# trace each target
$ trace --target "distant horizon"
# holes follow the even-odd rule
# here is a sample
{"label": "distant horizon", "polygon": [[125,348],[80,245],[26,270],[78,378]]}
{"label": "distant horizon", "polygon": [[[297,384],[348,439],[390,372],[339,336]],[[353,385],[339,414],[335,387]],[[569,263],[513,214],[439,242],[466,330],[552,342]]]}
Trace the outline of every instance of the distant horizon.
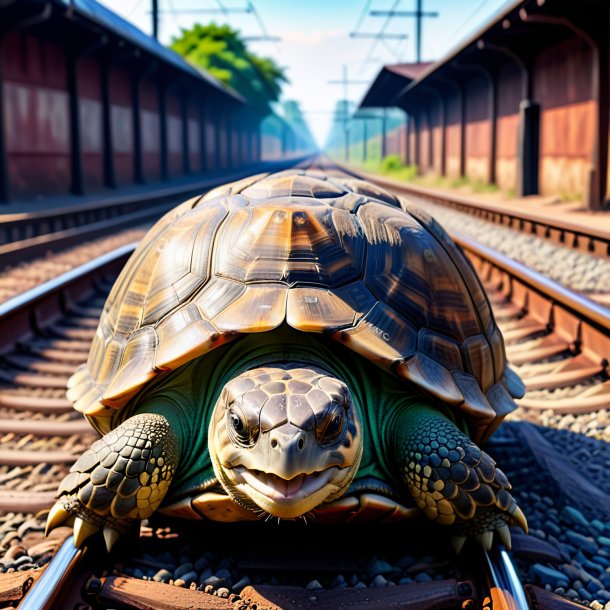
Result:
{"label": "distant horizon", "polygon": [[[337,101],[345,98],[343,85],[328,83],[343,80],[343,64],[348,66],[348,79],[359,83],[348,85],[348,100],[357,105],[384,64],[415,62],[414,18],[394,17],[385,31],[390,34],[408,34],[408,40],[386,40],[373,46],[373,39],[353,38],[349,35],[357,25],[360,33],[377,33],[388,18],[365,16],[370,10],[415,10],[415,0],[369,0],[324,2],[320,0],[311,0],[305,4],[290,0],[255,0],[253,4],[258,14],[230,11],[247,7],[247,0],[235,0],[230,4],[208,0],[160,0],[159,41],[167,46],[182,28],[189,28],[196,22],[228,23],[246,36],[262,36],[262,25],[270,36],[281,36],[281,42],[249,42],[249,47],[257,54],[271,57],[280,65],[286,67],[290,83],[284,85],[282,101],[295,100],[299,103],[318,147],[323,148],[332,124],[332,118]],[[424,10],[439,12],[439,18],[423,19],[422,61],[437,61],[513,0],[463,0],[458,3],[447,0],[424,0]],[[148,34],[152,34],[152,18],[150,12],[150,0],[98,0]],[[191,12],[196,10],[213,11],[198,15]],[[222,13],[219,6],[224,6],[228,12]]]}

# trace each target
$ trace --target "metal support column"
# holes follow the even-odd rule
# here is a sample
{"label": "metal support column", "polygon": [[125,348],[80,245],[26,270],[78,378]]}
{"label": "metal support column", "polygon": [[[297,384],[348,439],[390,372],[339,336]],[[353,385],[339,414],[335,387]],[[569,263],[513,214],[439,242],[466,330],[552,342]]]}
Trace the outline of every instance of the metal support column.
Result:
{"label": "metal support column", "polygon": [[[596,210],[602,209],[606,202],[608,194],[607,174],[608,170],[609,150],[608,140],[610,127],[609,114],[610,94],[609,90],[610,84],[609,74],[610,66],[609,56],[610,48],[608,42],[607,29],[605,29],[602,35],[596,38],[593,53],[594,60],[593,64],[593,88],[596,99],[596,128],[594,148],[592,158],[593,164],[591,185],[586,202],[589,209]],[[609,10],[607,3],[601,3],[606,12],[605,23],[607,28],[610,20],[608,16]]]}
{"label": "metal support column", "polygon": [[199,166],[200,172],[204,173],[208,170],[207,155],[207,100],[204,100],[199,106],[199,149],[200,161]]}
{"label": "metal support column", "polygon": [[460,145],[459,168],[459,173],[460,177],[466,177],[466,126],[467,120],[466,113],[465,92],[462,86],[459,84],[460,112]]}
{"label": "metal support column", "polygon": [[190,163],[189,128],[188,119],[189,121],[188,112],[188,97],[183,93],[180,98],[181,102],[182,143],[182,158],[183,174],[187,175],[191,173]]}
{"label": "metal support column", "polygon": [[110,67],[107,61],[103,61],[101,68],[101,91],[102,113],[102,131],[103,153],[103,173],[105,186],[111,188],[116,188],[116,179],[114,163],[112,125],[110,91]]}
{"label": "metal support column", "polygon": [[166,91],[163,83],[159,81],[158,88],[158,101],[159,111],[160,133],[160,171],[162,180],[168,180],[169,176],[168,151],[167,117]]}
{"label": "metal support column", "polygon": [[134,164],[134,178],[136,183],[141,184],[145,183],[142,159],[142,134],[141,123],[140,100],[140,84],[142,79],[138,75],[131,73],[132,116],[134,151],[134,156],[133,160]]}
{"label": "metal support column", "polygon": [[[0,204],[5,204],[10,202],[10,189],[8,171],[6,144],[4,124],[3,76],[2,67],[2,63],[0,60]],[[3,56],[4,34],[0,38],[0,58]]]}
{"label": "metal support column", "polygon": [[540,127],[540,105],[528,99],[523,99],[520,104],[519,110],[518,159],[520,181],[518,185],[518,195],[523,196],[538,194]]}
{"label": "metal support column", "polygon": [[488,176],[488,182],[491,184],[496,184],[497,142],[498,103],[497,96],[497,74],[489,72],[490,97],[489,101],[490,105],[490,119],[491,123],[489,171]]}

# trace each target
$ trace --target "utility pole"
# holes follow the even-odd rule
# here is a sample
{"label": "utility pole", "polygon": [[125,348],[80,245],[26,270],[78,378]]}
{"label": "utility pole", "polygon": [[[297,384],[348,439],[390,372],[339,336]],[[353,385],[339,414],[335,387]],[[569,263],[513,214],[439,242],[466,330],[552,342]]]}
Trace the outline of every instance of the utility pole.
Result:
{"label": "utility pole", "polygon": [[338,84],[343,85],[344,97],[343,127],[344,129],[345,155],[346,162],[348,160],[349,156],[348,121],[349,115],[349,108],[348,85],[351,84],[369,84],[369,81],[358,81],[354,80],[350,81],[348,78],[348,69],[347,64],[343,64],[343,78],[340,80],[335,80],[327,81],[328,84]]}
{"label": "utility pole", "polygon": [[439,16],[438,12],[427,11],[423,11],[423,0],[416,0],[416,11],[400,11],[392,10],[388,11],[380,10],[372,10],[369,14],[374,17],[378,17],[382,16],[389,17],[414,17],[416,20],[416,62],[421,63],[422,22],[424,17],[434,18]]}
{"label": "utility pole", "polygon": [[152,26],[153,38],[158,41],[158,31],[159,15],[158,0],[152,0]]}

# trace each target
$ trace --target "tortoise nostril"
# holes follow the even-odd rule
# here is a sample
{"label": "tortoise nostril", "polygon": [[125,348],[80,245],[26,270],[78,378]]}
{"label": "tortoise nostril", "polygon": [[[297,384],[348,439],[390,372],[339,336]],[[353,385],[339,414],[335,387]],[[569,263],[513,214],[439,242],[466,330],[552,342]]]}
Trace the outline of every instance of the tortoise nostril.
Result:
{"label": "tortoise nostril", "polygon": [[297,443],[298,449],[302,451],[304,446],[304,442],[303,438],[299,438]]}
{"label": "tortoise nostril", "polygon": [[278,445],[278,441],[275,438],[271,440],[271,446],[274,450]]}

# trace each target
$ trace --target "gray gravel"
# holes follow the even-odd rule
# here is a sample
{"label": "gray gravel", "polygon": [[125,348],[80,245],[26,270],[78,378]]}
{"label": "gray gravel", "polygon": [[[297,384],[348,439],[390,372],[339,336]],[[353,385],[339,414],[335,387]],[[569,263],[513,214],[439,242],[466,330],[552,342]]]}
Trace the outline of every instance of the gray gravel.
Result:
{"label": "gray gravel", "polygon": [[450,232],[454,231],[468,236],[536,270],[566,286],[584,293],[610,293],[610,260],[597,257],[554,244],[544,239],[533,236],[477,218],[469,214],[450,209],[410,195],[408,199],[413,201],[429,212]]}
{"label": "gray gravel", "polygon": [[[530,533],[555,547],[563,557],[563,562],[556,564],[537,563],[528,565],[518,562],[520,570],[527,580],[574,600],[590,605],[596,610],[610,610],[610,447],[608,443],[572,432],[567,424],[561,430],[535,426],[533,439],[540,438],[533,451],[522,435],[530,424],[508,423],[499,428],[490,443],[490,451],[512,483],[514,496],[528,518]],[[555,449],[546,455],[542,446],[545,442]],[[591,493],[591,484],[597,494],[594,499]]]}

